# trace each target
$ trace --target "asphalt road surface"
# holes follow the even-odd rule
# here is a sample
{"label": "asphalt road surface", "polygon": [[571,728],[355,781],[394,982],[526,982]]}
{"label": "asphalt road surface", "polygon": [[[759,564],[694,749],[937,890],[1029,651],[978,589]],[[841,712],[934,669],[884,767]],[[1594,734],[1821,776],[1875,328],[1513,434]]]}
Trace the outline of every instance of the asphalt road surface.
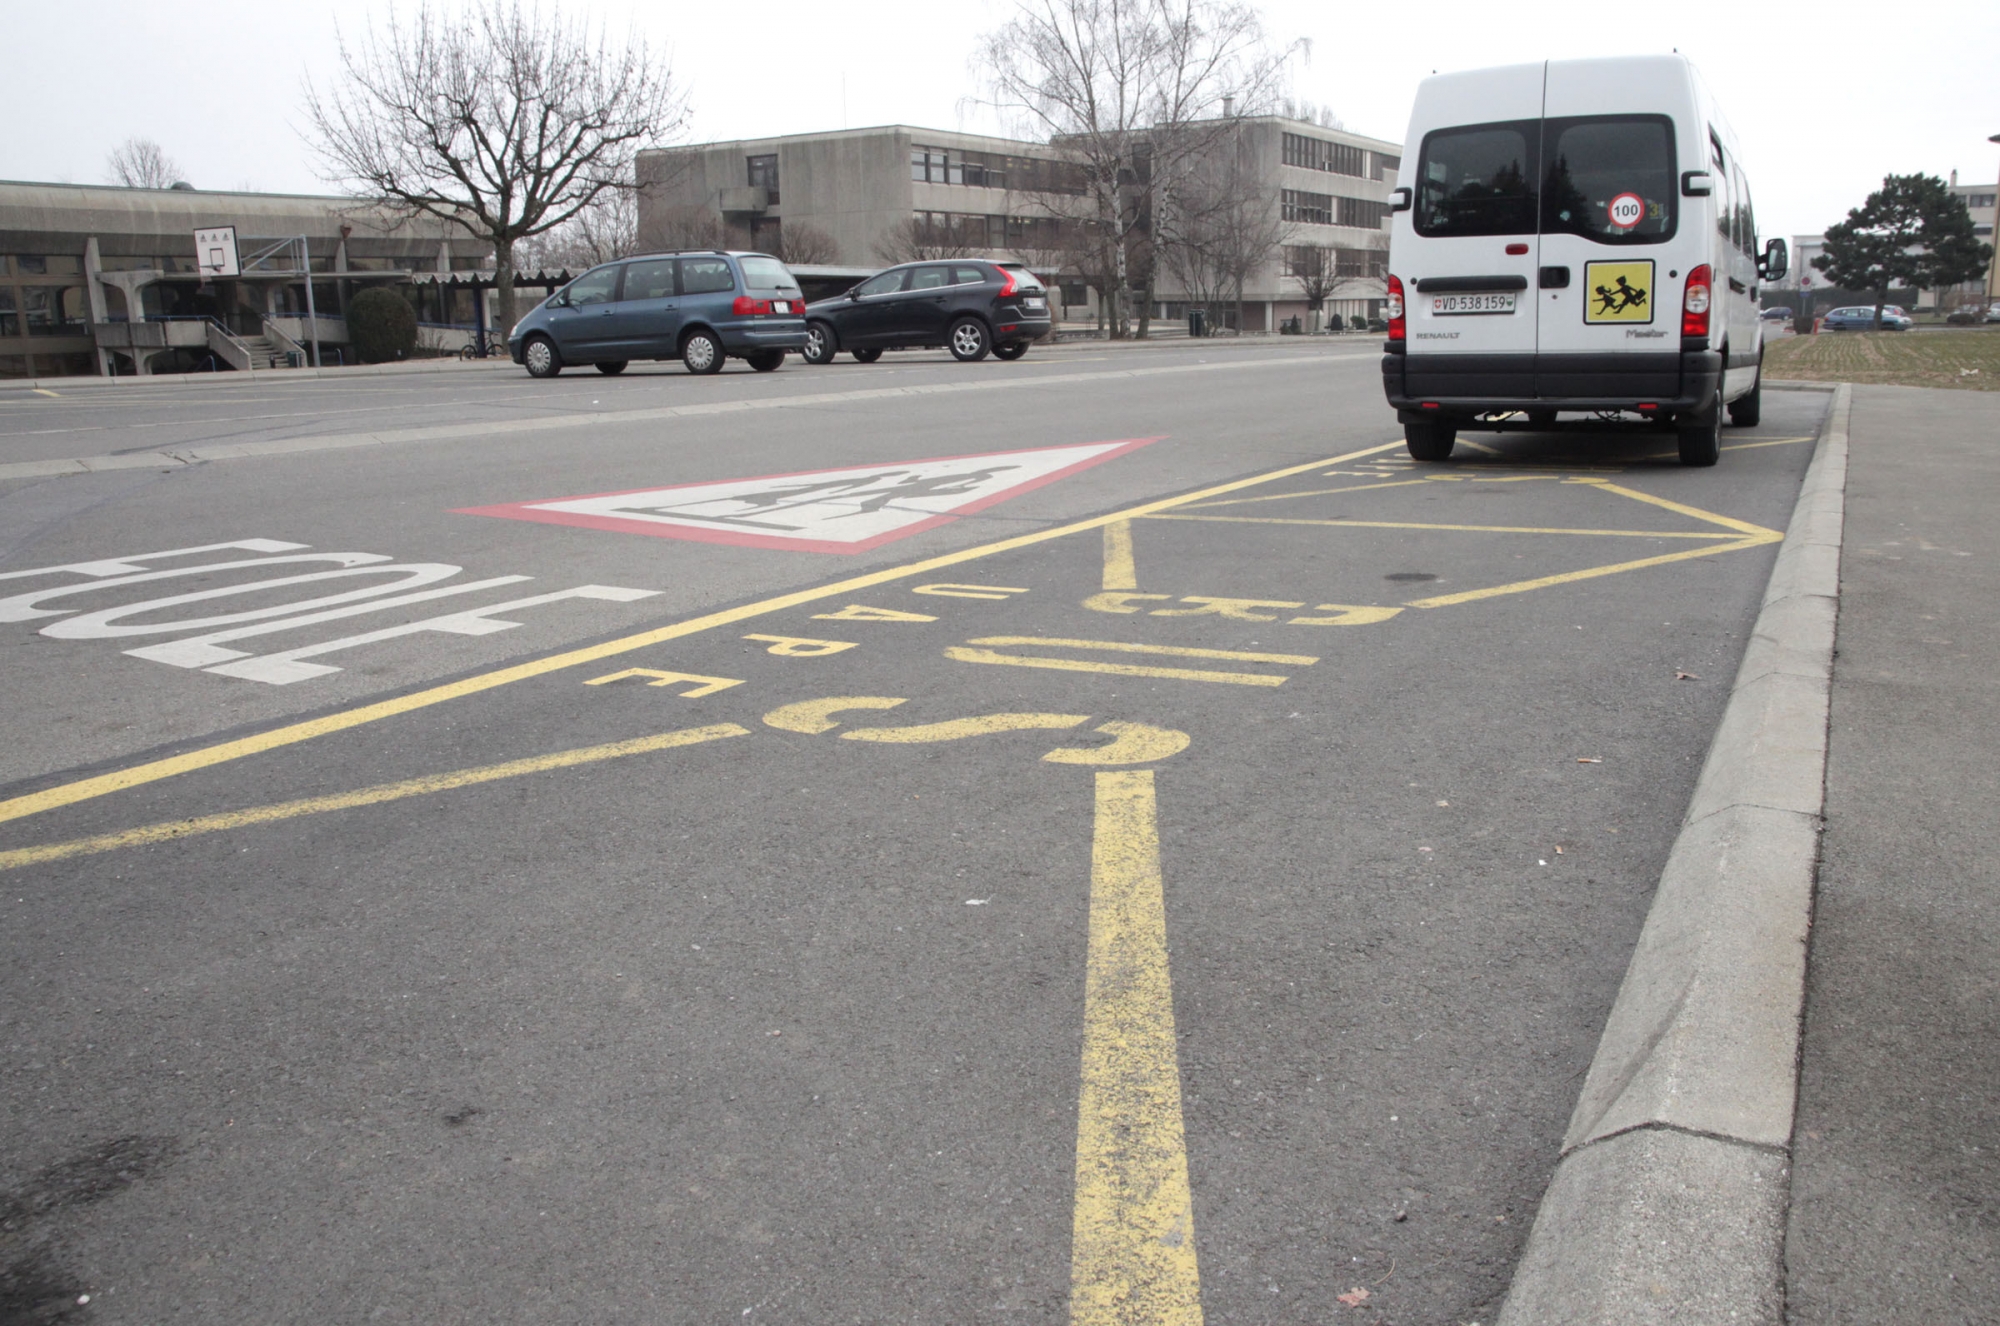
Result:
{"label": "asphalt road surface", "polygon": [[535,381],[505,369],[393,378],[0,394],[0,463],[127,456],[83,474],[0,478],[0,628],[9,703],[0,765],[1,1321],[1488,1323],[1513,1267],[1745,641],[1825,405],[1821,395],[1768,393],[1763,427],[1729,431],[1718,468],[1684,470],[1660,431],[1473,434],[1446,465],[1410,464],[1381,398],[1373,342],[1102,351],[962,366],[934,356],[696,380],[673,370]]}

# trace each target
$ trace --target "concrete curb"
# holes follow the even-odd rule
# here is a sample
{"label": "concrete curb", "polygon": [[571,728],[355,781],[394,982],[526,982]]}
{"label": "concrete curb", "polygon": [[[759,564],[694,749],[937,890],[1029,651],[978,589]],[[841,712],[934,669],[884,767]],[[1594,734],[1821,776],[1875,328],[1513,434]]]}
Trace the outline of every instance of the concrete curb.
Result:
{"label": "concrete curb", "polygon": [[1564,1146],[1499,1319],[1499,1326],[1623,1326],[1782,1323],[1782,1259],[1806,953],[1822,810],[1851,390],[1841,383],[1803,486],[1729,701],[1574,1112]]}

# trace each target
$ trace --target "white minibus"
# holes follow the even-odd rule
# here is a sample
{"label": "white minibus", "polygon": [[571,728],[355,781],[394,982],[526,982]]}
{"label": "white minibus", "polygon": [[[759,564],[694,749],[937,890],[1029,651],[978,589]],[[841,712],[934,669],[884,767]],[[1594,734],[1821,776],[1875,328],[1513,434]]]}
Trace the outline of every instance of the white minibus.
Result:
{"label": "white minibus", "polygon": [[1458,430],[1547,427],[1563,412],[1647,418],[1676,429],[1683,464],[1712,465],[1718,460],[1723,416],[1744,427],[1759,421],[1763,327],[1758,315],[1759,282],[1780,279],[1789,261],[1783,239],[1758,248],[1751,197],[1734,136],[1687,59],[1673,55],[1550,61],[1435,76],[1419,85],[1392,207],[1385,394],[1398,413],[1412,458],[1433,462],[1450,456]]}

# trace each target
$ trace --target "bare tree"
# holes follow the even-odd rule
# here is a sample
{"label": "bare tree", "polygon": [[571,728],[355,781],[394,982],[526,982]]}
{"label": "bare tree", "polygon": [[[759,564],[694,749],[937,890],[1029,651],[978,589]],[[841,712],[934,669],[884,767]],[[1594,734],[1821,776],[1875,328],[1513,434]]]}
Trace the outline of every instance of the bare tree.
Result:
{"label": "bare tree", "polygon": [[518,0],[473,0],[449,9],[427,0],[407,24],[395,17],[356,48],[340,40],[345,83],[328,94],[306,84],[306,114],[326,178],[412,215],[423,212],[457,225],[495,247],[498,319],[504,333],[516,316],[515,245],[569,223],[606,193],[635,190],[635,154],[683,130],[687,105],[668,69],[636,35],[614,45],[600,28],[522,8]]}
{"label": "bare tree", "polygon": [[1320,313],[1328,299],[1340,283],[1332,251],[1322,246],[1299,246],[1287,249],[1288,275],[1297,281],[1310,311],[1315,314]]}
{"label": "bare tree", "polygon": [[[985,71],[991,104],[1075,160],[1076,177],[1041,191],[1048,210],[1087,227],[1101,253],[1091,266],[1104,273],[1112,336],[1125,336],[1130,321],[1126,304],[1135,254],[1151,221],[1156,189],[1188,167],[1230,123],[1222,109],[1254,110],[1274,96],[1283,67],[1295,47],[1270,50],[1255,9],[1237,0],[1021,0],[1014,19],[984,39],[977,60]],[[1151,301],[1149,288],[1142,300],[1141,333]]]}
{"label": "bare tree", "polygon": [[839,259],[839,246],[834,237],[825,230],[805,222],[787,222],[780,228],[781,252],[776,255],[789,264],[809,265],[838,263]]}
{"label": "bare tree", "polygon": [[130,188],[167,189],[184,177],[180,166],[169,157],[159,144],[148,139],[134,137],[128,139],[107,156],[107,176],[114,183]]}
{"label": "bare tree", "polygon": [[889,227],[878,236],[873,245],[874,256],[887,264],[966,257],[985,247],[983,243],[975,245],[953,228],[926,223],[913,217]]}
{"label": "bare tree", "polygon": [[1293,228],[1282,220],[1277,201],[1258,187],[1250,140],[1239,132],[1212,144],[1209,152],[1194,160],[1160,191],[1153,236],[1161,267],[1182,287],[1191,305],[1209,308],[1224,302],[1234,305],[1239,327],[1244,287],[1287,241]]}
{"label": "bare tree", "polygon": [[521,269],[578,271],[637,252],[637,195],[631,190],[608,190],[562,225],[521,241],[515,250]]}
{"label": "bare tree", "polygon": [[665,251],[723,248],[724,230],[720,216],[711,208],[698,204],[687,204],[641,214],[650,217],[640,235],[640,246],[648,251]]}
{"label": "bare tree", "polygon": [[1292,119],[1335,130],[1344,130],[1345,124],[1330,107],[1317,105],[1309,100],[1288,98],[1279,99],[1276,108],[1278,113]]}

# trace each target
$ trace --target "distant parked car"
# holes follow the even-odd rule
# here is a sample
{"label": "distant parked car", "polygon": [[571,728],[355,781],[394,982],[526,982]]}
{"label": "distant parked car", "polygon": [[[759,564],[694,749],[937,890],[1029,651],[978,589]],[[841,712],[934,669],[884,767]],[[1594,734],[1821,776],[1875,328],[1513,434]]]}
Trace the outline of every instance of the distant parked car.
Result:
{"label": "distant parked car", "polygon": [[2000,323],[2000,303],[1996,303],[1987,309],[1982,320],[1986,323]]}
{"label": "distant parked car", "polygon": [[779,259],[765,254],[711,250],[637,257],[594,267],[551,295],[516,324],[509,337],[510,356],[534,377],[553,377],[568,365],[594,364],[604,374],[620,374],[631,360],[680,358],[692,374],[718,373],[728,357],[742,358],[760,373],[779,368],[787,351],[805,347],[804,298],[794,277]]}
{"label": "distant parked car", "polygon": [[1784,307],[1772,307],[1762,310],[1760,317],[1766,321],[1780,323],[1792,322],[1796,313],[1792,308]]}
{"label": "distant parked car", "polygon": [[[1851,306],[1831,310],[1824,318],[1822,328],[1829,331],[1850,330],[1869,331],[1875,326],[1875,309],[1871,306]],[[1881,330],[1902,331],[1913,327],[1913,319],[1886,306],[1881,313]]]}
{"label": "distant parked car", "polygon": [[1048,335],[1052,327],[1047,292],[1041,281],[1019,263],[983,258],[905,264],[882,271],[840,296],[814,302],[806,307],[806,339],[802,355],[809,364],[827,364],[842,350],[864,363],[874,363],[886,349],[946,347],[960,361],[977,361],[991,354],[1004,360],[1019,359],[1033,342]]}

